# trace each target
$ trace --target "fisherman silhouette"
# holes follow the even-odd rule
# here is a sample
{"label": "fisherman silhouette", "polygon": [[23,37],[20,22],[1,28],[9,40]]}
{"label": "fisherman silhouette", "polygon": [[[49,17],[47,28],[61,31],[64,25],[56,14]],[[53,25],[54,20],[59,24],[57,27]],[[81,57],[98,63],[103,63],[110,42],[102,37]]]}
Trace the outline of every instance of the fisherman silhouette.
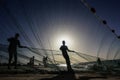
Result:
{"label": "fisherman silhouette", "polygon": [[47,63],[48,57],[47,56],[43,56],[43,61],[44,67],[47,67]]}
{"label": "fisherman silhouette", "polygon": [[66,61],[68,71],[72,71],[72,69],[69,57],[67,51],[70,52],[74,52],[76,51],[69,50],[67,46],[65,45],[65,41],[62,41],[62,45],[63,44],[60,48],[60,49],[62,52],[62,54]]}
{"label": "fisherman silhouette", "polygon": [[97,61],[98,65],[102,65],[101,59],[98,57]]}
{"label": "fisherman silhouette", "polygon": [[9,69],[10,69],[11,63],[13,57],[14,55],[14,64],[15,68],[14,66],[15,70],[17,67],[17,47],[23,48],[27,48],[25,46],[21,46],[20,43],[19,39],[18,41],[19,34],[17,33],[16,32],[15,37],[12,37],[7,39],[9,43],[8,49],[9,55],[8,68]]}

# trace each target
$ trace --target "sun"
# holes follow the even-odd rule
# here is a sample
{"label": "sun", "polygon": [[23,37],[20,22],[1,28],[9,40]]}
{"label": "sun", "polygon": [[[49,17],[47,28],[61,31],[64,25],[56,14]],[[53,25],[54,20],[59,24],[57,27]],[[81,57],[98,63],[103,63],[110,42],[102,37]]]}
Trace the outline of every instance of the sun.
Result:
{"label": "sun", "polygon": [[62,44],[63,39],[65,41],[67,46],[72,46],[73,42],[72,38],[68,35],[60,35],[62,36],[56,37],[56,42],[55,40],[56,46],[56,48],[59,48]]}
{"label": "sun", "polygon": [[57,44],[60,45],[61,45],[61,44],[63,40],[67,43],[65,44],[68,45],[71,43],[70,37],[69,39],[69,36],[62,36],[58,38]]}

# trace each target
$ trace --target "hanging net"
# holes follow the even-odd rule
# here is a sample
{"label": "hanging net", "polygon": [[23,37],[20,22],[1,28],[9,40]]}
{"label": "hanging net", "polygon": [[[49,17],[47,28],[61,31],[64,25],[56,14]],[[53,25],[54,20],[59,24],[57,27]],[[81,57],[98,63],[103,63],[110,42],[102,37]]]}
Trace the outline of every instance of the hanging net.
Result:
{"label": "hanging net", "polygon": [[66,64],[65,60],[62,55],[61,51],[59,49],[61,45],[62,40],[66,40],[67,45],[69,49],[73,49],[77,52],[68,52],[70,59],[72,65],[78,65],[81,63],[97,62],[96,61],[98,57],[107,64],[112,61],[114,64],[116,60],[117,61],[119,62],[120,54],[120,42],[117,36],[113,30],[111,30],[106,21],[98,16],[96,10],[89,5],[85,0],[0,0],[0,53],[0,57],[1,63],[7,63],[8,61],[8,50],[7,52],[8,45],[7,38],[14,36],[15,32],[20,34],[20,41],[22,45],[28,46],[28,48],[18,48],[18,63],[21,64],[25,64],[29,63],[31,57],[35,56],[35,65],[39,65],[43,66],[43,57],[46,56],[48,57],[47,61],[48,67],[57,70],[61,69],[60,68],[59,64]]}

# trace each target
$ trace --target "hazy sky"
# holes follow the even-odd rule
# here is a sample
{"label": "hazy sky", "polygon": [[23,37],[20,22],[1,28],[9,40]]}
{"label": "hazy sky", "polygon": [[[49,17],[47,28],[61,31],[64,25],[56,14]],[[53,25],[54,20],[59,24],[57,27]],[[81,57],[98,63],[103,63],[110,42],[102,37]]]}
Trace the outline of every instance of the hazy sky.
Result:
{"label": "hazy sky", "polygon": [[[113,58],[113,55],[118,54],[119,46],[119,42],[118,40],[112,32],[103,24],[99,22],[96,18],[83,4],[80,0],[0,0],[2,1],[0,7],[0,32],[2,39],[0,39],[0,43],[7,44],[9,43],[5,40],[9,37],[13,36],[16,32],[20,33],[21,37],[20,36],[21,44],[26,45],[32,47],[40,48],[51,49],[59,50],[60,45],[61,47],[61,42],[62,40],[66,40],[66,42],[69,48],[86,54],[97,56],[98,53],[101,57],[106,58],[106,57],[108,53],[111,55],[110,58]],[[96,8],[97,14],[107,21],[109,26],[116,30],[117,34],[120,34],[119,31],[120,30],[119,25],[120,18],[119,17],[120,12],[119,10],[120,6],[118,5],[119,1],[120,0],[87,0],[89,4],[95,8]]]}

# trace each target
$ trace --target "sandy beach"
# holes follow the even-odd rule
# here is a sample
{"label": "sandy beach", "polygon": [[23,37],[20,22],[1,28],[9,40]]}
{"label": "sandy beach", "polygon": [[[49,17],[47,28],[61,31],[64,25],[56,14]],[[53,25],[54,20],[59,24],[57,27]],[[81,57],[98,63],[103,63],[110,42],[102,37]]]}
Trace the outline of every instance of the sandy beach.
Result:
{"label": "sandy beach", "polygon": [[31,74],[0,74],[0,80],[120,80],[120,76],[110,75],[103,75],[96,73],[74,73],[76,74],[69,73],[55,74],[35,74],[29,73]]}
{"label": "sandy beach", "polygon": [[1,66],[0,69],[0,80],[120,80],[120,76],[119,72],[115,72],[99,71],[87,71],[89,70],[85,71],[69,71],[71,72],[63,71],[47,71],[51,69],[45,68],[40,68],[42,69],[27,67],[29,66],[22,66],[17,68],[19,69],[14,69],[12,66],[12,69],[7,69],[7,66]]}

